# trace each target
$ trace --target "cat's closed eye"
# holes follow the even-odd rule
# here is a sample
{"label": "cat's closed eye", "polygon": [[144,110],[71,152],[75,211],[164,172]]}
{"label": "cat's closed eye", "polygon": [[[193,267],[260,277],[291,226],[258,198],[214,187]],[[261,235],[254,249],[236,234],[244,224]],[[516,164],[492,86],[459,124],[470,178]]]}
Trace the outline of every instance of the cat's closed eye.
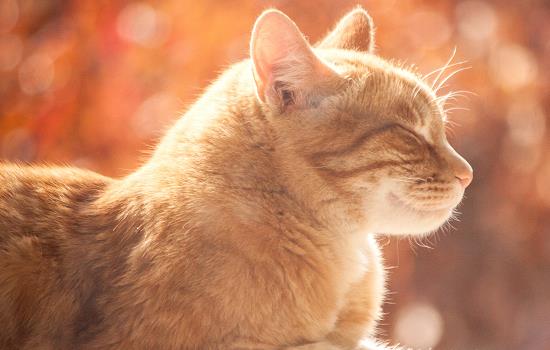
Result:
{"label": "cat's closed eye", "polygon": [[395,138],[404,143],[408,146],[407,148],[409,152],[413,152],[415,148],[421,147],[427,144],[427,139],[416,131],[415,131],[410,127],[404,125],[400,123],[396,123],[393,127],[399,137]]}

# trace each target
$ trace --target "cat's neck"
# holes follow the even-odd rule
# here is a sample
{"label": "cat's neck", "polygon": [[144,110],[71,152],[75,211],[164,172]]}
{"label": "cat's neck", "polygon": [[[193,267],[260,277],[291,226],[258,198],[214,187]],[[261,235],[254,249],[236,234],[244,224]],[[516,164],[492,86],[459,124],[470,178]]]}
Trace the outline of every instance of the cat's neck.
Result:
{"label": "cat's neck", "polygon": [[299,222],[303,229],[322,231],[353,229],[347,222],[344,226],[338,216],[338,208],[331,207],[330,202],[311,181],[303,178],[294,163],[288,161],[289,154],[281,154],[268,121],[257,100],[250,80],[248,63],[245,62],[222,77],[206,93],[176,124],[162,141],[150,161],[125,181],[129,188],[136,187],[128,184],[134,182],[138,187],[145,183],[149,187],[144,191],[152,194],[144,199],[151,201],[166,202],[165,211],[173,210],[172,218],[198,220],[199,224],[208,223],[218,219],[237,221],[246,226],[263,225],[279,226]]}

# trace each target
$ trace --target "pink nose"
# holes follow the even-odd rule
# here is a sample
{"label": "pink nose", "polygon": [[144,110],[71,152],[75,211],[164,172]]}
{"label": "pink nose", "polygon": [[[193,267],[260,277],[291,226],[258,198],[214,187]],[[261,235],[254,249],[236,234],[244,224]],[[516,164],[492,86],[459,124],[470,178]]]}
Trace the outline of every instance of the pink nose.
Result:
{"label": "pink nose", "polygon": [[455,176],[460,182],[465,189],[471,182],[473,178],[472,174],[468,174],[470,175],[455,175]]}
{"label": "pink nose", "polygon": [[457,178],[463,187],[465,188],[472,182],[473,176],[473,170],[469,163],[452,148],[448,144],[449,155],[448,159],[451,169],[454,174],[455,178]]}
{"label": "pink nose", "polygon": [[473,170],[471,166],[463,159],[460,160],[462,160],[456,168],[455,166],[455,177],[460,181],[461,185],[465,188],[472,182],[473,176]]}

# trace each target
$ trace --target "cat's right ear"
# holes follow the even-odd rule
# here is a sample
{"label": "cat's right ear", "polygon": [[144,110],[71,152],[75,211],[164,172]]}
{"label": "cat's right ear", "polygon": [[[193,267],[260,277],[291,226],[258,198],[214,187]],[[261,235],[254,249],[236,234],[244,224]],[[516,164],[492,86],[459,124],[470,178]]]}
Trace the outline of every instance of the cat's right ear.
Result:
{"label": "cat's right ear", "polygon": [[333,48],[368,52],[372,52],[374,48],[374,27],[372,19],[368,13],[362,7],[357,7],[342,18],[333,30],[326,35],[320,42],[316,44],[316,48]]}
{"label": "cat's right ear", "polygon": [[258,99],[269,104],[284,108],[289,105],[298,105],[307,103],[307,98],[319,81],[336,73],[327,65],[315,55],[311,47],[294,22],[283,13],[277,10],[267,10],[258,17],[253,29],[250,46],[250,53],[253,65],[253,71]]}

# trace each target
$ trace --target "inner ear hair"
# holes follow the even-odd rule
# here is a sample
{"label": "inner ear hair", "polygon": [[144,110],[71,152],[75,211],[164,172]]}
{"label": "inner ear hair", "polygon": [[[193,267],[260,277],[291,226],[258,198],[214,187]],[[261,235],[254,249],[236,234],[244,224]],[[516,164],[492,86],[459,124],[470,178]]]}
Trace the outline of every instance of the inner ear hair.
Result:
{"label": "inner ear hair", "polygon": [[295,103],[294,96],[294,92],[290,90],[286,89],[284,89],[280,91],[281,100],[284,108]]}
{"label": "inner ear hair", "polygon": [[290,106],[296,104],[296,96],[297,98],[296,90],[291,86],[283,81],[274,81],[272,87],[273,95],[275,95],[278,101],[278,105],[282,112]]}

